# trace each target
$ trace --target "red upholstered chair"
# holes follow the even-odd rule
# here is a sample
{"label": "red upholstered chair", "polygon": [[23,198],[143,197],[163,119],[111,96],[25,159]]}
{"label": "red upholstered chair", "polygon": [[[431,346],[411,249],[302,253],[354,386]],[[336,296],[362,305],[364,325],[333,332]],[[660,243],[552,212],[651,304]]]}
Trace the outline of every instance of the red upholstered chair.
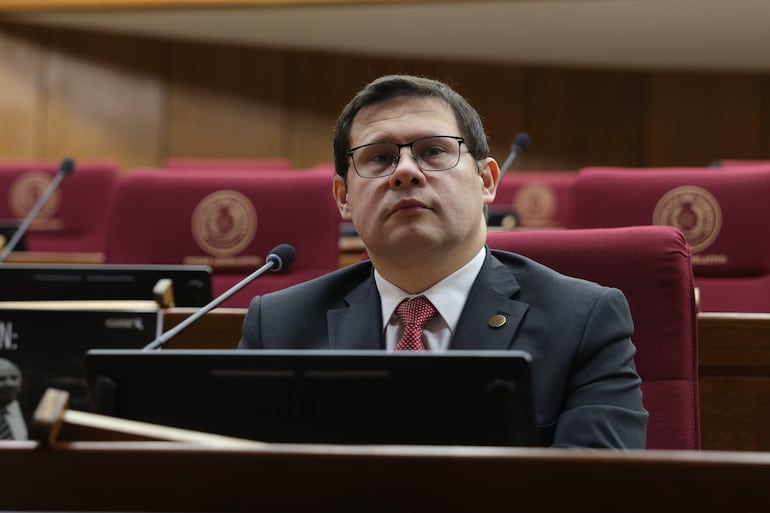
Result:
{"label": "red upholstered chair", "polygon": [[615,168],[588,168],[580,171],[573,185],[569,228],[612,227],[655,224],[675,226],[681,230],[692,248],[695,285],[700,291],[700,311],[755,312],[770,312],[770,237],[764,224],[770,215],[770,167],[735,168],[728,169],[700,168],[661,168],[639,169]]}
{"label": "red upholstered chair", "polygon": [[500,218],[503,226],[507,224],[506,215],[513,214],[516,220],[516,227],[533,228],[549,228],[566,226],[569,209],[570,190],[575,177],[575,172],[569,171],[550,171],[546,172],[522,171],[511,171],[503,177],[498,187],[496,198],[489,208],[491,224],[498,224],[497,219]]}
{"label": "red upholstered chair", "polygon": [[292,169],[292,163],[287,159],[282,158],[262,159],[205,158],[171,157],[164,160],[163,167],[167,169],[186,169],[190,170],[195,169],[201,170],[222,169],[261,170],[288,170]]}
{"label": "red upholstered chair", "polygon": [[628,300],[635,327],[633,341],[637,349],[635,360],[641,378],[644,404],[649,413],[647,449],[700,449],[697,365],[696,316],[689,248],[679,230],[664,225],[622,228],[577,230],[527,230],[489,233],[488,246],[522,254],[566,274],[620,289]]}
{"label": "red upholstered chair", "polygon": [[[33,222],[24,238],[26,249],[36,251],[67,252],[103,252],[104,246],[107,213],[116,187],[119,173],[117,166],[110,162],[77,162],[74,172],[63,178],[59,187]],[[58,170],[60,163],[52,161],[0,162],[0,219],[14,220],[20,223],[26,218],[38,199],[47,189]]]}
{"label": "red upholstered chair", "polygon": [[770,167],[770,160],[729,159],[723,159],[716,162],[714,167],[721,168],[744,167],[759,167],[757,166],[766,167]]}
{"label": "red upholstered chair", "polygon": [[111,218],[106,250],[107,263],[206,264],[213,268],[212,282],[214,295],[218,296],[263,264],[265,256],[278,244],[287,243],[296,247],[296,259],[287,272],[265,274],[222,304],[227,307],[246,307],[253,296],[282,288],[320,275],[338,268],[339,217],[332,195],[329,175],[317,173],[251,173],[240,171],[209,173],[180,170],[135,170],[121,177]]}

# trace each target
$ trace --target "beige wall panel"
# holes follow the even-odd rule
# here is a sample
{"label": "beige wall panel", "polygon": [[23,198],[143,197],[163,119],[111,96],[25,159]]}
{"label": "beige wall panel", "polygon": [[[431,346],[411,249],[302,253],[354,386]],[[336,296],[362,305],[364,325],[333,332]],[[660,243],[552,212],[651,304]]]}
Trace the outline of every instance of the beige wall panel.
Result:
{"label": "beige wall panel", "polygon": [[208,158],[271,158],[284,156],[286,68],[286,57],[283,52],[236,47],[185,43],[173,44],[172,59],[173,72],[170,85],[167,142],[165,156]]}
{"label": "beige wall panel", "polygon": [[50,158],[70,156],[80,159],[113,159],[124,168],[155,165],[160,157],[160,128],[164,117],[163,48],[161,43],[145,39],[75,32],[56,32],[52,37],[52,47],[47,79],[47,117],[45,143],[45,155]]}
{"label": "beige wall panel", "polygon": [[642,109],[642,76],[636,73],[533,68],[526,72],[524,91],[524,123],[532,137],[532,146],[528,162],[533,169],[569,170],[591,165],[607,165],[632,166],[641,164],[643,152],[641,131]]}
{"label": "beige wall panel", "polygon": [[46,47],[45,39],[40,35],[40,31],[22,30],[0,26],[0,159],[35,159],[41,156],[42,143],[41,138],[42,106],[43,98],[40,84],[45,65]]}
{"label": "beige wall panel", "polygon": [[290,79],[287,88],[290,93],[290,121],[288,127],[288,154],[297,167],[307,167],[322,163],[331,163],[333,159],[332,140],[335,123],[340,112],[353,95],[363,87],[366,83],[383,74],[405,72],[408,67],[403,61],[377,58],[303,53],[299,53],[292,56]]}
{"label": "beige wall panel", "polygon": [[[523,73],[520,67],[478,63],[456,62],[416,62],[411,72],[442,80],[450,84],[474,106],[482,118],[489,140],[491,155],[502,165],[509,153],[511,144],[516,134],[527,129],[522,123],[523,87]],[[527,155],[522,153],[512,169],[522,169],[526,165]]]}
{"label": "beige wall panel", "polygon": [[289,158],[299,168],[332,161],[331,134],[340,109],[366,82],[384,73],[411,72],[450,81],[470,100],[484,118],[494,156],[503,163],[515,133],[524,130],[532,135],[532,145],[516,164],[517,169],[573,169],[589,165],[657,166],[664,165],[706,165],[717,158],[770,158],[770,79],[759,74],[656,73],[538,68],[465,62],[414,60],[248,48],[188,42],[170,42],[59,29],[40,29],[0,24],[0,158],[60,158],[68,154],[78,159],[109,158],[126,168],[157,165],[168,156],[223,158]]}
{"label": "beige wall panel", "polygon": [[653,166],[685,165],[694,166],[707,166],[714,160],[724,158],[755,158],[760,154],[761,140],[761,79],[757,76],[684,73],[650,73],[648,80],[648,118],[646,126],[646,137],[648,152],[646,165]]}

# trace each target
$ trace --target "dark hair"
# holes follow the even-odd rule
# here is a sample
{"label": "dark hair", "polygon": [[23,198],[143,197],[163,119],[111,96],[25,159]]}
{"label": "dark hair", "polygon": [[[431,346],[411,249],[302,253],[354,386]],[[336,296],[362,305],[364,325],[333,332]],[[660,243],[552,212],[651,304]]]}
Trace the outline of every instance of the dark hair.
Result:
{"label": "dark hair", "polygon": [[445,83],[431,79],[408,75],[387,75],[376,79],[368,84],[354,96],[342,111],[337,121],[334,134],[334,163],[336,173],[346,179],[348,167],[348,158],[347,153],[350,147],[350,133],[353,120],[361,109],[397,97],[435,97],[447,103],[452,109],[468,150],[477,161],[489,157],[489,148],[486,134],[480,116],[467,100]]}

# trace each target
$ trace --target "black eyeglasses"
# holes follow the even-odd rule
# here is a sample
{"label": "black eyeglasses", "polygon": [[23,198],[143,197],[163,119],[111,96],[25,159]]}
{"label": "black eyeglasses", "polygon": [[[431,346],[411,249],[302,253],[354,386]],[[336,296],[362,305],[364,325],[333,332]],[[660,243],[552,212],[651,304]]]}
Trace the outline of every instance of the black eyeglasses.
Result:
{"label": "black eyeglasses", "polygon": [[411,142],[402,144],[387,142],[376,142],[363,145],[351,149],[346,153],[351,157],[356,173],[363,178],[373,178],[386,177],[393,174],[401,158],[401,149],[408,146],[416,163],[424,171],[444,171],[455,167],[459,162],[461,153],[460,148],[464,141],[462,137],[448,136],[430,136],[418,139]]}

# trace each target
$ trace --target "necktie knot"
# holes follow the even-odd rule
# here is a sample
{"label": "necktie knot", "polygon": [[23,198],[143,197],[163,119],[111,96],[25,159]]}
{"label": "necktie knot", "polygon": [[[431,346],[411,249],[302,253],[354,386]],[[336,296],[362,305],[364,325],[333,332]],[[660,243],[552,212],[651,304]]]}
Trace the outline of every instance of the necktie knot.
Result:
{"label": "necktie knot", "polygon": [[422,295],[416,298],[404,300],[396,309],[396,313],[403,327],[403,333],[401,338],[395,348],[397,351],[406,350],[419,351],[426,350],[422,340],[423,328],[425,324],[437,314],[437,311],[430,301]]}

